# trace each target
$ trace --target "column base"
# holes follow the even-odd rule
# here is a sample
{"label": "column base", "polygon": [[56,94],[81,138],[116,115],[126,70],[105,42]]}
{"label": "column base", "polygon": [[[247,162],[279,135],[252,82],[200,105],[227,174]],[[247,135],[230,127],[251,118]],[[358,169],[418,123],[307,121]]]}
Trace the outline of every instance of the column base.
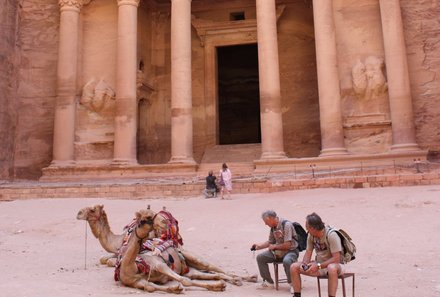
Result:
{"label": "column base", "polygon": [[420,151],[420,150],[419,146],[415,143],[407,143],[405,144],[400,144],[392,145],[391,147],[391,151],[393,152],[410,151]]}
{"label": "column base", "polygon": [[52,160],[51,165],[50,163],[49,167],[70,167],[75,165],[76,164],[75,160]]}
{"label": "column base", "polygon": [[169,164],[185,164],[194,165],[198,164],[194,161],[193,157],[175,156],[173,156],[168,163]]}
{"label": "column base", "polygon": [[329,148],[327,149],[323,149],[320,154],[319,157],[329,156],[340,155],[345,155],[349,154],[346,148]]}
{"label": "column base", "polygon": [[261,160],[276,159],[284,159],[288,157],[284,151],[280,151],[278,152],[266,152],[262,153],[261,157],[260,158]]}
{"label": "column base", "polygon": [[111,165],[121,166],[134,165],[138,165],[138,163],[136,159],[123,159],[119,158],[117,159],[113,159]]}

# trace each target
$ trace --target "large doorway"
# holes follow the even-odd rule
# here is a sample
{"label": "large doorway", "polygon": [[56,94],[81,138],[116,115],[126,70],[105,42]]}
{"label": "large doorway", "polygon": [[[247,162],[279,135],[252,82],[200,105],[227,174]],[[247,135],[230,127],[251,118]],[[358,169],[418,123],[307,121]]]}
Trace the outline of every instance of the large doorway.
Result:
{"label": "large doorway", "polygon": [[217,48],[218,81],[218,102],[219,124],[219,144],[234,144],[257,143],[261,142],[259,91],[258,58],[258,51],[257,44],[249,44],[245,45],[227,46]]}

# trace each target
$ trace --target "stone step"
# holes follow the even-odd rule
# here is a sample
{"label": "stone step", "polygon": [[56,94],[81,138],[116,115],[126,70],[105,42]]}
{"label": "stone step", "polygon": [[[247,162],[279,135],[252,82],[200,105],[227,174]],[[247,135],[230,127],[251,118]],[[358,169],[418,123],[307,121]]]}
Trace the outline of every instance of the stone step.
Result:
{"label": "stone step", "polygon": [[206,148],[202,159],[201,163],[227,163],[236,162],[240,163],[245,162],[252,162],[260,158],[261,154],[261,143],[255,144],[245,144],[223,145],[217,145],[212,147]]}

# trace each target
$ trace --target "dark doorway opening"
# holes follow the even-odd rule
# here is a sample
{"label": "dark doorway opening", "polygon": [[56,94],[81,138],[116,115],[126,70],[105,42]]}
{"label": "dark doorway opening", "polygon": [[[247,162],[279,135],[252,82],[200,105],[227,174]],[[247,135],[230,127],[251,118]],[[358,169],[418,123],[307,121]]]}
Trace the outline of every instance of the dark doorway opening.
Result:
{"label": "dark doorway opening", "polygon": [[230,144],[261,143],[259,88],[258,61],[258,51],[257,44],[244,45],[217,47],[218,83],[218,101],[219,123],[219,144]]}

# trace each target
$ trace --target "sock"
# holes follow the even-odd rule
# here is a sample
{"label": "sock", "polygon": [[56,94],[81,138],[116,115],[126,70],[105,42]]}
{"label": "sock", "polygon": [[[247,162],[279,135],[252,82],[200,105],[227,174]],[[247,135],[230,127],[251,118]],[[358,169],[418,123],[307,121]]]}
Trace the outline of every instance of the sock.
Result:
{"label": "sock", "polygon": [[293,297],[301,297],[301,293],[294,293]]}

